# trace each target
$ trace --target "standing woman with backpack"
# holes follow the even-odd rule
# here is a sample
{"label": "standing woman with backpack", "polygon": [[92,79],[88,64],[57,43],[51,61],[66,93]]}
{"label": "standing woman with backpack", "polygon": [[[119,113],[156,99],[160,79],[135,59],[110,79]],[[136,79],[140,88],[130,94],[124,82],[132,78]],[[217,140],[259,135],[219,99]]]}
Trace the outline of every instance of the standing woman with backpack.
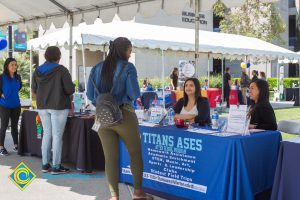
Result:
{"label": "standing woman with backpack", "polygon": [[96,107],[97,116],[100,115],[104,116],[106,113],[98,113],[99,102],[96,103],[97,97],[111,93],[114,97],[116,105],[120,108],[122,115],[122,121],[116,124],[108,127],[100,127],[98,133],[103,147],[105,158],[105,171],[111,194],[110,200],[119,200],[119,190],[118,186],[119,178],[119,139],[122,139],[130,155],[130,164],[134,182],[134,195],[133,199],[142,199],[149,200],[154,199],[150,196],[146,195],[142,188],[143,163],[140,137],[137,117],[133,108],[133,101],[140,96],[140,91],[137,78],[137,72],[135,67],[132,63],[128,62],[132,49],[132,43],[126,38],[120,37],[110,42],[109,53],[105,60],[94,66],[90,74],[88,85],[87,94],[88,97]]}
{"label": "standing woman with backpack", "polygon": [[9,123],[9,118],[11,121],[11,133],[13,138],[14,146],[13,151],[18,151],[18,123],[21,110],[20,100],[19,96],[19,92],[22,87],[22,83],[20,75],[18,75],[17,70],[17,61],[13,58],[7,58],[4,64],[3,74],[0,77],[0,135],[0,155],[8,155],[8,153],[4,146],[5,137],[7,128]]}

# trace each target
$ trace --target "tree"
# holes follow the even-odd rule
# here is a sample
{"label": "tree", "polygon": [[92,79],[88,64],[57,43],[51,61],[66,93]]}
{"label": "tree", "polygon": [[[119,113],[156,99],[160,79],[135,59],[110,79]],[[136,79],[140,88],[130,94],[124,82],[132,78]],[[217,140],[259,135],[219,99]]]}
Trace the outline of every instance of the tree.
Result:
{"label": "tree", "polygon": [[286,31],[286,26],[281,17],[278,11],[275,7],[273,3],[260,3],[259,0],[247,0],[245,4],[242,7],[238,8],[227,9],[221,0],[218,0],[214,6],[214,14],[219,17],[224,18],[220,22],[220,26],[221,32],[241,35],[258,38],[268,42],[272,42],[275,40],[281,44],[285,43],[280,34]]}

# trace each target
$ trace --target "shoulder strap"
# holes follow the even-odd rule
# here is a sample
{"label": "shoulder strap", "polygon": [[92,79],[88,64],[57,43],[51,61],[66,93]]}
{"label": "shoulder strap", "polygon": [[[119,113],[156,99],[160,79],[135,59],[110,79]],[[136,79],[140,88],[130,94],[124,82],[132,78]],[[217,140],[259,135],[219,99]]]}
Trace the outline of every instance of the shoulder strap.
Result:
{"label": "shoulder strap", "polygon": [[97,95],[100,95],[100,93],[95,83],[95,82],[91,77],[90,79],[93,85],[96,90]]}
{"label": "shoulder strap", "polygon": [[[120,76],[126,65],[125,63],[122,63],[121,70],[119,72],[116,80],[119,80]],[[113,83],[112,89],[111,87],[110,93],[112,94],[112,92],[114,88],[115,85]]]}

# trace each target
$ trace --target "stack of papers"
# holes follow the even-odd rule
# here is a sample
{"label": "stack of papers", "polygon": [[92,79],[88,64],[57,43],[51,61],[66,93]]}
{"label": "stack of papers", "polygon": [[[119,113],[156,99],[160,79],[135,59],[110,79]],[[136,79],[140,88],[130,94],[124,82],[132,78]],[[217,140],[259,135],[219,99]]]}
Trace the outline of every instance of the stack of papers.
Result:
{"label": "stack of papers", "polygon": [[204,129],[198,128],[193,128],[185,130],[187,131],[196,133],[207,134],[211,134],[219,132],[217,131]]}
{"label": "stack of papers", "polygon": [[148,122],[141,122],[143,123],[138,124],[142,126],[153,127],[157,126],[157,124]]}

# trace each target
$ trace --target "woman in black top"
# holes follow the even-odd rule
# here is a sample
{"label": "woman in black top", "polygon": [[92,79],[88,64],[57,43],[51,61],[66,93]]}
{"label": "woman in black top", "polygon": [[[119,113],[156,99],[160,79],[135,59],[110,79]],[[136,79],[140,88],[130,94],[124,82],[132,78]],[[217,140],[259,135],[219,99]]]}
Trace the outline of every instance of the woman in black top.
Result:
{"label": "woman in black top", "polygon": [[178,68],[175,67],[172,72],[170,76],[171,82],[171,83],[173,90],[176,90],[178,85]]}
{"label": "woman in black top", "polygon": [[194,78],[190,78],[185,81],[184,86],[184,97],[179,100],[176,105],[174,110],[175,110],[176,115],[175,116],[176,119],[181,119],[188,120],[190,124],[191,123],[197,123],[200,125],[210,124],[211,123],[210,116],[210,108],[209,103],[207,99],[201,96],[201,89],[200,84],[198,79]]}
{"label": "woman in black top", "polygon": [[256,129],[273,130],[277,130],[277,126],[276,119],[273,108],[269,102],[269,88],[268,83],[264,80],[258,79],[251,83],[250,88],[250,98],[252,102],[249,113],[248,115],[251,117],[249,129]]}
{"label": "woman in black top", "polygon": [[251,82],[253,82],[257,80],[258,78],[258,71],[254,70],[252,72],[252,76],[253,76],[251,80]]}

